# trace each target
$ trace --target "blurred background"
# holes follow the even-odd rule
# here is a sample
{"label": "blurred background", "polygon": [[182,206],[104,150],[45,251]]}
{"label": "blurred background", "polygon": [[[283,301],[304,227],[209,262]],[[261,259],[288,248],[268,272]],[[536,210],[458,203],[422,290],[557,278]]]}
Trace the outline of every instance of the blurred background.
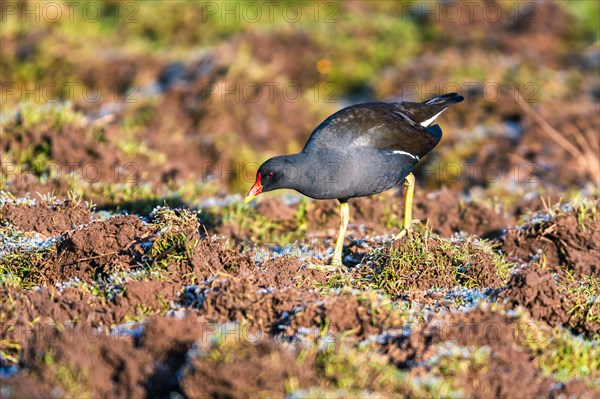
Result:
{"label": "blurred background", "polygon": [[1,189],[16,196],[52,193],[57,196],[80,195],[104,208],[146,212],[157,204],[204,206],[239,201],[253,182],[258,165],[272,155],[299,151],[317,123],[340,108],[360,101],[421,101],[444,92],[460,92],[467,100],[446,112],[439,122],[445,132],[441,144],[420,164],[417,174],[418,191],[433,192],[442,188],[470,199],[496,199],[512,209],[536,208],[538,198],[569,198],[597,193],[600,120],[600,10],[598,1],[409,1],[282,1],[268,2],[218,1],[104,1],[83,2],[2,1],[1,15]]}

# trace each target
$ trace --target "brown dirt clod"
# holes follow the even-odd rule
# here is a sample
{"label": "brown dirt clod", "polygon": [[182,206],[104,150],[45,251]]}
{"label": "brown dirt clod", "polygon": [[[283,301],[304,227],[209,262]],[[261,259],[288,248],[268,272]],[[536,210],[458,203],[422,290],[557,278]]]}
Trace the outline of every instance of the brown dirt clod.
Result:
{"label": "brown dirt clod", "polygon": [[[501,250],[507,254],[509,259],[523,263],[527,263],[543,255],[542,262],[557,271],[565,269],[573,272],[575,277],[590,276],[600,278],[600,224],[600,203],[596,203],[592,208],[585,210],[575,209],[569,212],[560,214],[550,220],[509,230],[501,240]],[[578,219],[583,219],[583,226]]]}
{"label": "brown dirt clod", "polygon": [[52,203],[41,202],[33,205],[21,205],[13,204],[9,202],[0,208],[0,225],[9,224],[25,232],[36,232],[46,236],[51,236],[59,234],[91,221],[91,215],[90,210],[70,200],[60,202]]}
{"label": "brown dirt clod", "polygon": [[153,235],[153,229],[147,226],[136,216],[117,215],[107,220],[93,222],[79,229],[67,232],[61,236],[57,245],[56,259],[48,265],[45,274],[49,281],[64,281],[70,278],[77,277],[85,281],[96,276],[106,274],[111,271],[122,270],[128,270],[142,260],[143,250],[139,244]]}

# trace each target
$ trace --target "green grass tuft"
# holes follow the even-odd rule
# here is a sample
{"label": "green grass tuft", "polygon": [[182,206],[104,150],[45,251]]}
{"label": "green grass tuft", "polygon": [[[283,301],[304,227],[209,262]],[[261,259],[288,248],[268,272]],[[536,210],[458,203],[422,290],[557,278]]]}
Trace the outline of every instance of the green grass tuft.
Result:
{"label": "green grass tuft", "polygon": [[374,252],[367,257],[368,271],[361,271],[359,279],[346,279],[342,282],[359,288],[366,285],[379,290],[393,297],[400,297],[410,291],[458,287],[470,289],[477,288],[499,287],[508,276],[512,265],[506,262],[502,256],[497,253],[489,243],[471,237],[452,239],[447,239],[426,231],[422,233],[413,233],[397,242],[391,242],[388,248]]}

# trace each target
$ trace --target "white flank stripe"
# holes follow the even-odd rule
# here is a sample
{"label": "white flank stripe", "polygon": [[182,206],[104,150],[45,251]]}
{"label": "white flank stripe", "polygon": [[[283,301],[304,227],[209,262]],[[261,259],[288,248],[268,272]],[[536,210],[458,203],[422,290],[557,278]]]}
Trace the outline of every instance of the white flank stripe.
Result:
{"label": "white flank stripe", "polygon": [[419,161],[419,157],[409,153],[405,151],[393,151],[393,154],[407,155],[418,161]]}
{"label": "white flank stripe", "polygon": [[423,127],[428,127],[431,123],[435,121],[441,113],[445,111],[446,108],[444,108],[444,109],[432,117],[420,123]]}

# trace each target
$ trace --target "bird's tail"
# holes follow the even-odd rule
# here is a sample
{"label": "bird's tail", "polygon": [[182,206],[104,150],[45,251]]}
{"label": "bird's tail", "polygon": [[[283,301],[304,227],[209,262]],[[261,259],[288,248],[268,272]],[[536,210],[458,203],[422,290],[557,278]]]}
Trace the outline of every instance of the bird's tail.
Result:
{"label": "bird's tail", "polygon": [[428,100],[420,104],[421,106],[419,110],[414,114],[418,118],[417,120],[422,126],[426,128],[432,125],[440,114],[452,104],[460,102],[465,98],[457,93],[449,93]]}
{"label": "bird's tail", "polygon": [[465,98],[457,93],[449,93],[433,98],[421,103],[407,102],[399,102],[394,104],[398,111],[405,115],[413,121],[425,128],[431,126],[442,112],[452,104],[460,102]]}
{"label": "bird's tail", "polygon": [[456,93],[450,93],[441,95],[428,100],[422,103],[431,107],[439,108],[439,109],[448,107],[449,105],[460,102],[464,100],[463,96]]}

